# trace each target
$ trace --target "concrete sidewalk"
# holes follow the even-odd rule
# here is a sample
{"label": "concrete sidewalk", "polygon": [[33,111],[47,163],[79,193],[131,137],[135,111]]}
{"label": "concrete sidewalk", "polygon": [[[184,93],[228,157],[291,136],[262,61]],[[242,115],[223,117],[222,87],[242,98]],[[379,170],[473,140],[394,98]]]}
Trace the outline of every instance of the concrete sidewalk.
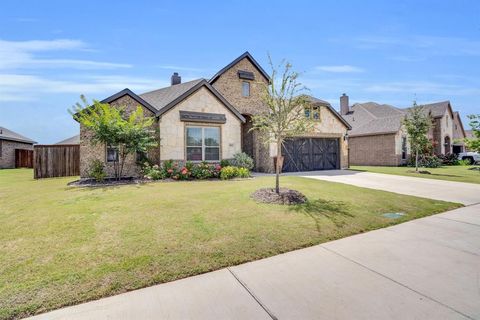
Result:
{"label": "concrete sidewalk", "polygon": [[480,184],[467,183],[403,176],[384,174],[346,170],[330,170],[325,171],[290,173],[285,175],[292,175],[354,185],[356,186],[393,192],[403,194],[439,200],[461,203],[465,205],[480,203]]}
{"label": "concrete sidewalk", "polygon": [[474,205],[445,213],[362,234],[253,262],[193,277],[127,293],[43,314],[31,319],[373,319],[480,319],[480,205]]}

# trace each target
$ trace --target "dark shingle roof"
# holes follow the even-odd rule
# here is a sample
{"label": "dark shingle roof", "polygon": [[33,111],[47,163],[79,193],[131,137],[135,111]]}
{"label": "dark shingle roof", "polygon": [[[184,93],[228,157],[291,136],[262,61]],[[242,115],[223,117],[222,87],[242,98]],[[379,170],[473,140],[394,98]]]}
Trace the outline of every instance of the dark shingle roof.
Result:
{"label": "dark shingle roof", "polygon": [[398,131],[401,127],[402,121],[406,114],[406,112],[390,105],[384,104],[382,105],[372,102],[366,103],[358,103],[353,105],[350,112],[346,115],[343,116],[352,127],[350,134],[350,136],[355,136],[394,133]]}
{"label": "dark shingle roof", "polygon": [[54,144],[59,145],[63,145],[76,144],[80,144],[80,135],[75,135],[75,136],[68,138],[64,140],[60,141]]}
{"label": "dark shingle roof", "polygon": [[7,140],[32,144],[38,143],[24,136],[10,130],[4,127],[0,127],[0,140]]}
{"label": "dark shingle roof", "polygon": [[191,81],[159,89],[141,94],[139,96],[146,101],[151,105],[158,111],[162,109],[170,103],[181,96],[186,92],[191,89],[196,85],[200,83],[203,79],[197,79]]}

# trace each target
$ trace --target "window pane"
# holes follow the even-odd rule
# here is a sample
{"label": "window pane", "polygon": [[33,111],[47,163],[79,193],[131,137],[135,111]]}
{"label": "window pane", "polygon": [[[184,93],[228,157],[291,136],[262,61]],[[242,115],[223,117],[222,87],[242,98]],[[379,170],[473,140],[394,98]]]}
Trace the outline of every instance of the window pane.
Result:
{"label": "window pane", "polygon": [[187,160],[192,161],[202,161],[202,148],[200,147],[187,147]]}
{"label": "window pane", "polygon": [[118,161],[118,149],[119,148],[115,147],[108,146],[107,149],[107,162],[111,162]]}
{"label": "window pane", "polygon": [[320,118],[320,112],[318,107],[313,107],[313,119],[315,120],[319,120]]}
{"label": "window pane", "polygon": [[306,118],[310,118],[311,113],[311,109],[308,107],[306,107],[305,110],[305,116]]}
{"label": "window pane", "polygon": [[250,83],[245,81],[243,82],[242,83],[242,95],[245,97],[250,96]]}
{"label": "window pane", "polygon": [[205,150],[205,160],[210,161],[216,161],[220,160],[219,157],[219,147],[206,147]]}
{"label": "window pane", "polygon": [[215,127],[211,128],[204,128],[204,132],[205,146],[219,146],[220,144],[220,131],[218,127]]}
{"label": "window pane", "polygon": [[201,146],[202,144],[202,128],[187,127],[187,146]]}

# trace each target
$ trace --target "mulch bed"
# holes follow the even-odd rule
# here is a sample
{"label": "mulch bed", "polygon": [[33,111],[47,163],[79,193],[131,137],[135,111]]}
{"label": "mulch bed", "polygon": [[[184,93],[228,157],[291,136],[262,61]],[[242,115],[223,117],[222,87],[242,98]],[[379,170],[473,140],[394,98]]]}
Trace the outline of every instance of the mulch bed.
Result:
{"label": "mulch bed", "polygon": [[139,184],[151,182],[153,181],[146,179],[129,177],[127,178],[122,178],[119,180],[112,178],[105,179],[104,181],[97,181],[93,179],[82,179],[70,182],[67,186],[88,187],[97,187],[114,186],[118,185]]}
{"label": "mulch bed", "polygon": [[265,203],[276,204],[288,205],[301,204],[306,202],[307,198],[303,194],[298,191],[285,188],[280,188],[280,193],[278,194],[276,193],[274,188],[265,188],[255,191],[250,197],[259,202]]}

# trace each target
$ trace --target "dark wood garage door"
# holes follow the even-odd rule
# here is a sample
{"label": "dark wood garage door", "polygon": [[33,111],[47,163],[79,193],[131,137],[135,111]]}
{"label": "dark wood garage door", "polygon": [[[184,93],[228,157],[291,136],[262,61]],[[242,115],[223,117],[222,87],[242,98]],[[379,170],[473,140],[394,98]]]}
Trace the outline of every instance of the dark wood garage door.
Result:
{"label": "dark wood garage door", "polygon": [[296,138],[285,141],[283,148],[284,163],[283,170],[285,172],[294,172],[303,171],[324,170],[339,169],[340,163],[339,140],[334,138]]}

